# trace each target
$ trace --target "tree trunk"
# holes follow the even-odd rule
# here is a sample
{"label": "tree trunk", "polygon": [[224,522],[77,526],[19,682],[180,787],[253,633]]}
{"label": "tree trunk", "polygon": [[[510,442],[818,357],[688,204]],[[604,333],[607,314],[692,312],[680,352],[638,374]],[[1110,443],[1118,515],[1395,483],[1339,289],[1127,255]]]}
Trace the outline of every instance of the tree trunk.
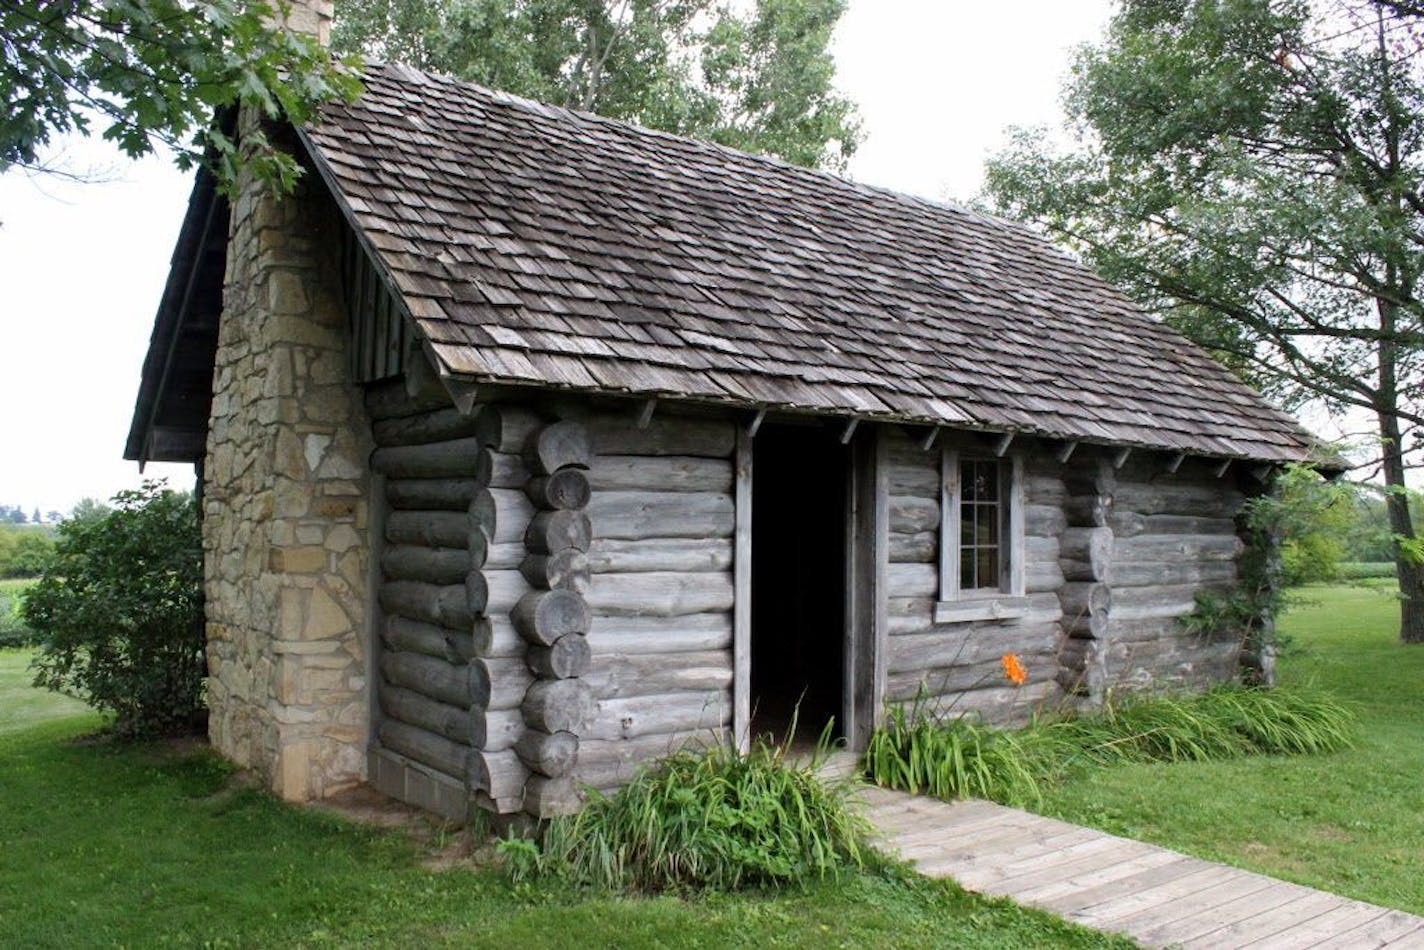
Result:
{"label": "tree trunk", "polygon": [[1378,299],[1377,308],[1380,317],[1381,339],[1378,345],[1379,373],[1378,415],[1382,449],[1382,467],[1386,489],[1386,508],[1393,541],[1392,545],[1401,597],[1401,615],[1400,638],[1403,643],[1424,643],[1424,564],[1412,560],[1405,544],[1416,538],[1410,511],[1405,479],[1405,460],[1398,414],[1397,346],[1393,338],[1396,323],[1393,303]]}

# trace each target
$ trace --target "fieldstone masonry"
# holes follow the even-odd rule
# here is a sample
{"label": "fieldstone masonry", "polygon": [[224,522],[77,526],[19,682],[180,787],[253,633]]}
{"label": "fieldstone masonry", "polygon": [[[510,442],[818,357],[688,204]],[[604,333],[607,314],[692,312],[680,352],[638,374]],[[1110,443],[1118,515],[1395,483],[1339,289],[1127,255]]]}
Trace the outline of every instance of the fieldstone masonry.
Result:
{"label": "fieldstone masonry", "polygon": [[295,195],[278,201],[250,181],[234,196],[222,316],[205,469],[204,520],[211,741],[222,754],[265,775],[273,791],[290,801],[319,798],[364,779],[368,730],[366,618],[369,562],[367,465],[371,444],[364,407],[348,373],[346,318],[335,262],[339,220],[310,172]]}

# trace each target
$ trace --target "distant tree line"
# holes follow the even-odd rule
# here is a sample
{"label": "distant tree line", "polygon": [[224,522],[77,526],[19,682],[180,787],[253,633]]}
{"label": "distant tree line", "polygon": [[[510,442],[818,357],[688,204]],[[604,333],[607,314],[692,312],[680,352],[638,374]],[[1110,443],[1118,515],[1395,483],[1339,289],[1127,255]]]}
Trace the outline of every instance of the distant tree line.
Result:
{"label": "distant tree line", "polygon": [[37,508],[28,517],[20,506],[0,505],[0,578],[40,577],[54,550],[55,544],[52,531],[43,526],[68,521],[91,521],[106,516],[111,510],[110,506],[91,498],[84,498],[76,505],[67,518],[57,511],[51,511],[42,518]]}

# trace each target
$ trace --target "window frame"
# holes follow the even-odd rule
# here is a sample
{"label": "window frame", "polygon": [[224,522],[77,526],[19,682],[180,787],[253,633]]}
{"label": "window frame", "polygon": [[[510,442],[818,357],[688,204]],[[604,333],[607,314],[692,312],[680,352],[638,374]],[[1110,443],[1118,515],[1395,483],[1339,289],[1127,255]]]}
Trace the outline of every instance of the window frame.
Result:
{"label": "window frame", "polygon": [[[958,447],[946,446],[941,451],[939,567],[939,596],[934,609],[935,623],[980,620],[1013,619],[1027,614],[1024,493],[1023,480],[1024,461],[1021,452],[998,457],[991,452],[963,452]],[[1000,587],[969,590],[960,588],[961,491],[960,464],[965,461],[993,462],[999,466],[1001,518],[1000,535]]]}

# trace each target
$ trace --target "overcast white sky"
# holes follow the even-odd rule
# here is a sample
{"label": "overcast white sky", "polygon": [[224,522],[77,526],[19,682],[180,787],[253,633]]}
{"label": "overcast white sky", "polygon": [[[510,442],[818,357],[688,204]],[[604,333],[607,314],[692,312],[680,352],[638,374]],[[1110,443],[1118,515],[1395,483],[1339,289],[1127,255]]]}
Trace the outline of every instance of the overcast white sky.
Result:
{"label": "overcast white sky", "polygon": [[[139,481],[136,466],[121,459],[139,372],[191,182],[160,160],[128,163],[92,143],[77,143],[68,153],[75,163],[108,166],[115,178],[105,183],[74,186],[9,172],[0,176],[0,503],[67,512],[81,496],[106,497]],[[1005,126],[1055,122],[1059,89],[1071,47],[1099,35],[1109,13],[1110,0],[1035,0],[1016,4],[950,0],[853,0],[835,40],[840,87],[859,104],[866,136],[850,172],[864,181],[934,198],[967,199],[979,190],[983,160],[999,146]],[[154,465],[148,470],[185,486],[191,478],[191,467]]]}

